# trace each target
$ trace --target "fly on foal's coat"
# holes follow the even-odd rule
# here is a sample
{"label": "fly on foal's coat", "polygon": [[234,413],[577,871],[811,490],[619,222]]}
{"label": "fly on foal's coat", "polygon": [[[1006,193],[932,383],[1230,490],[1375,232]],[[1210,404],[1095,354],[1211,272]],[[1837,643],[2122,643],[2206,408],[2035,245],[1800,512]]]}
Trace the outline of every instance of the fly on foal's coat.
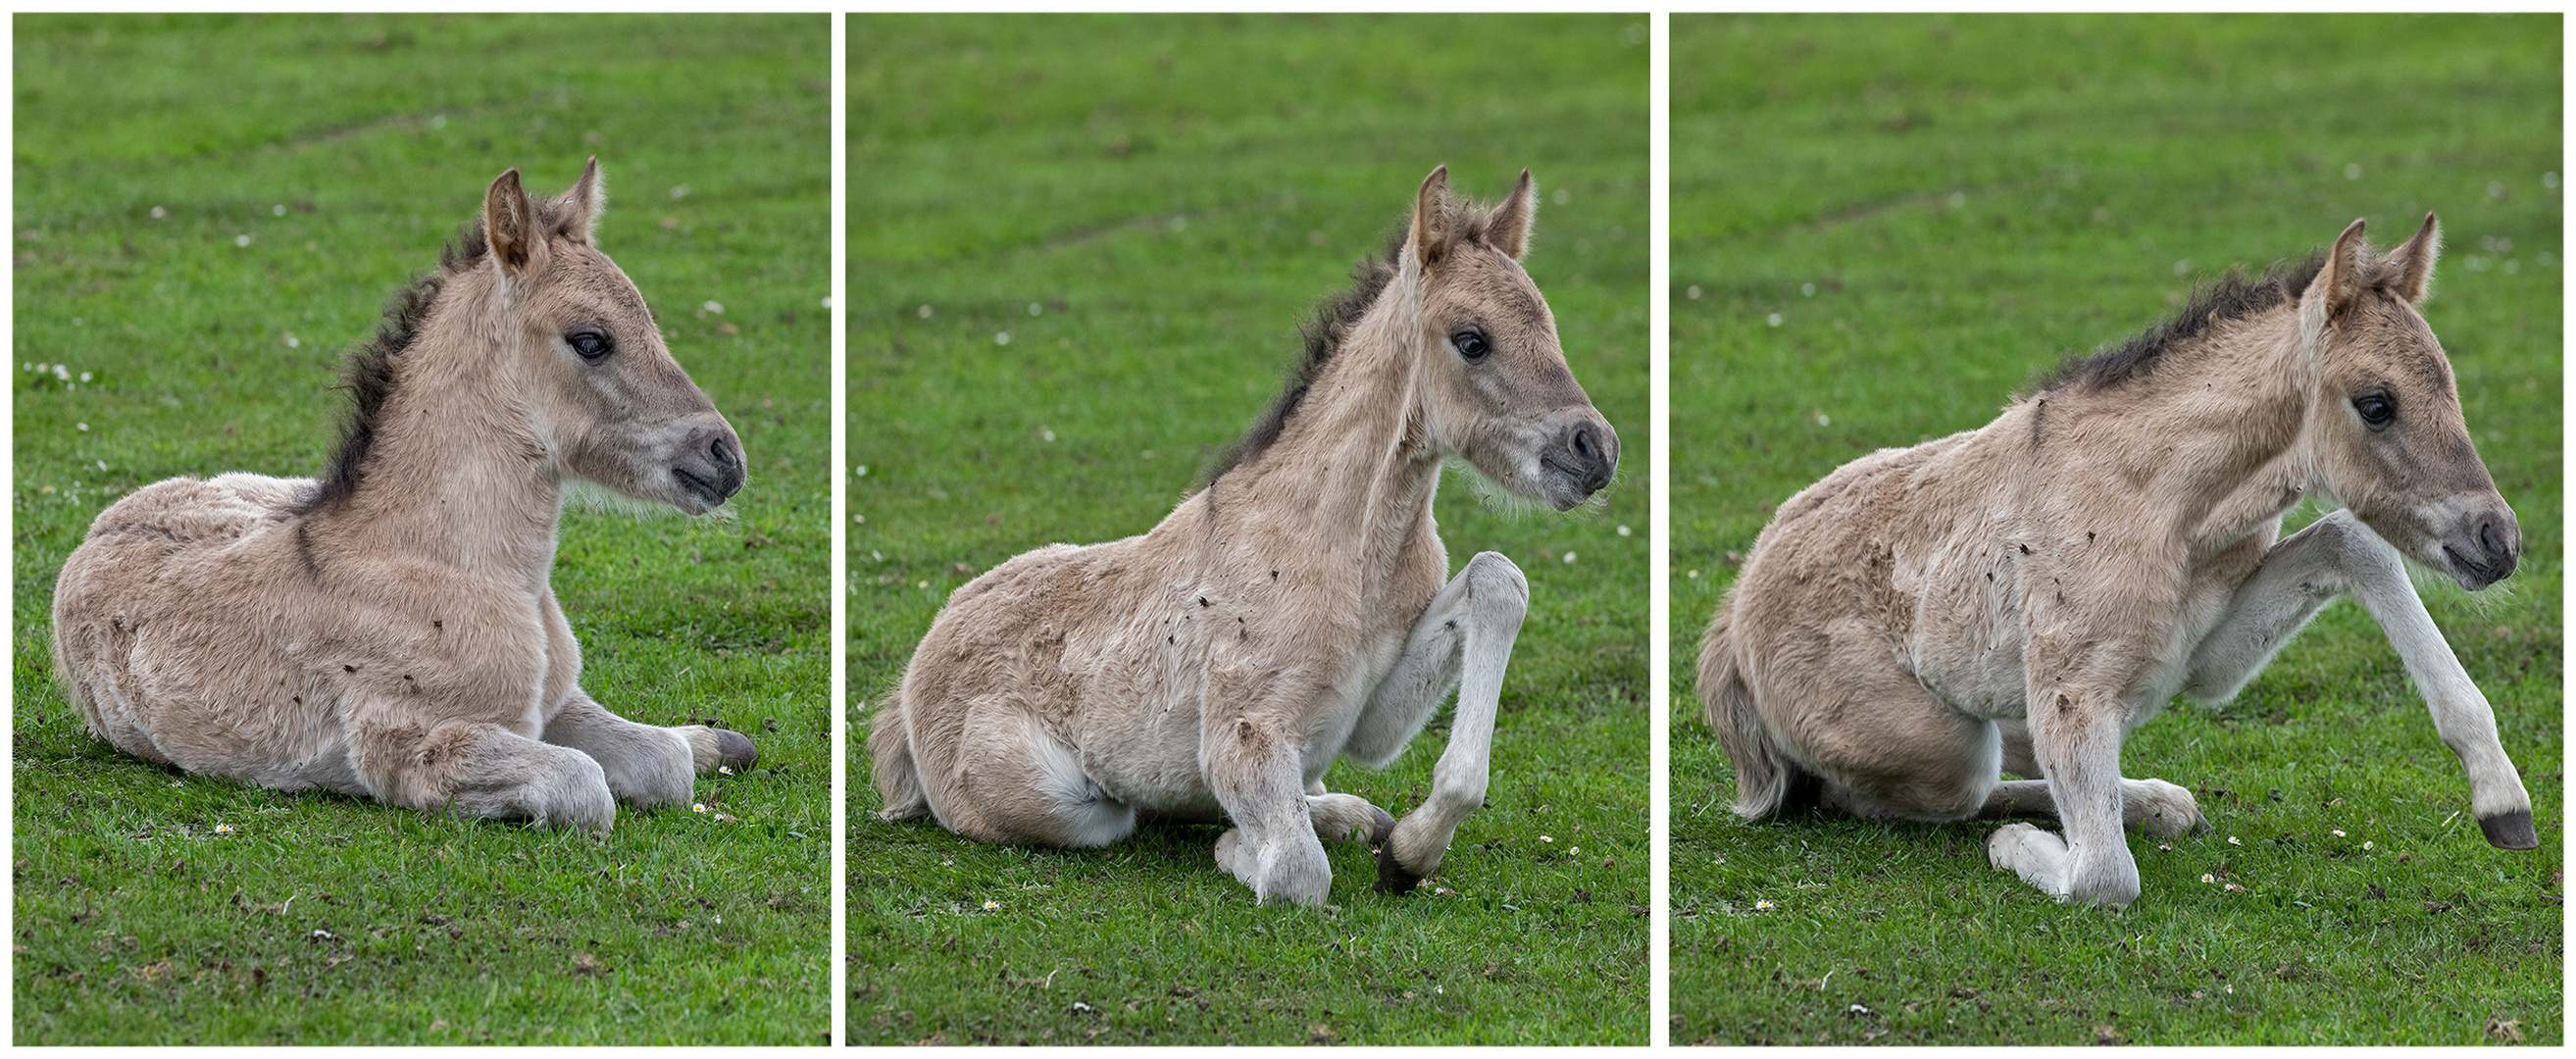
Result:
{"label": "fly on foal's coat", "polygon": [[[2085,903],[2128,904],[2140,883],[2122,825],[2165,836],[2207,827],[2189,791],[2164,781],[2121,778],[2121,739],[2179,693],[2207,703],[2228,700],[2329,600],[2355,595],[2383,627],[2469,777],[2472,809],[2492,845],[2518,850],[2538,845],[2529,797],[2499,742],[2491,709],[2430,620],[2403,566],[2409,557],[2476,591],[2510,574],[2522,549],[2518,525],[2473,448],[2444,352],[2419,312],[2439,249],[2430,215],[2412,238],[2383,256],[2369,249],[2355,220],[2325,253],[2250,281],[2234,274],[2145,335],[2067,365],[1985,428],[1857,459],[1790,499],[1759,539],[1701,646],[1698,692],[1737,773],[1736,811],[1751,818],[1811,805],[1869,818],[1939,821],[2038,814],[2058,818],[2064,835],[2008,823],[1989,839],[1990,859],[2046,892]],[[2282,516],[2312,492],[2342,506],[2297,534],[2277,541]]]}
{"label": "fly on foal's coat", "polygon": [[[1146,535],[1085,547],[1054,545],[1013,558],[956,591],[915,653],[898,692],[876,710],[870,744],[887,820],[931,814],[952,831],[991,842],[1088,848],[1123,839],[1141,816],[1230,821],[1214,856],[1262,900],[1320,904],[1332,879],[1320,839],[1363,831],[1380,847],[1380,888],[1402,891],[1436,869],[1459,823],[1482,803],[1501,679],[1528,600],[1522,573],[1502,554],[1478,553],[1451,579],[1431,508],[1444,461],[1459,461],[1508,492],[1564,510],[1581,504],[1612,480],[1618,440],[1567,368],[1549,309],[1520,264],[1538,200],[1526,171],[1503,204],[1484,211],[1450,197],[1443,166],[1421,183],[1408,229],[1386,256],[1362,264],[1357,290],[1327,303],[1308,333],[1308,357],[1289,389],[1206,483]],[[1456,719],[1425,804],[1401,822],[1354,795],[1325,793],[1322,777],[1340,756],[1376,768],[1396,757],[1456,687]]]}
{"label": "fly on foal's coat", "polygon": [[54,607],[55,664],[94,733],[137,757],[281,790],[327,789],[416,808],[601,831],[613,825],[617,797],[645,806],[687,802],[696,773],[756,760],[751,740],[727,730],[640,725],[612,714],[579,688],[580,650],[549,586],[563,482],[577,477],[697,515],[718,508],[744,481],[739,439],[669,353],[638,290],[592,242],[603,195],[595,158],[568,192],[550,201],[529,197],[514,168],[490,184],[480,219],[443,253],[439,268],[393,296],[377,339],[350,354],[346,378],[356,407],[329,475],[317,481],[236,473],[171,479],[138,490],[100,514],[61,572]]}

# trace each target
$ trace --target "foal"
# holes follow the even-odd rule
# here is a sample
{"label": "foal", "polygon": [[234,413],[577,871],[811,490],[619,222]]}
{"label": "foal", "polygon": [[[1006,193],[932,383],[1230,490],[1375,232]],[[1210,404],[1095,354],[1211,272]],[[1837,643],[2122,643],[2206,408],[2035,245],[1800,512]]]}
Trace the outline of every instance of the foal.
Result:
{"label": "foal", "polygon": [[[2168,782],[2120,777],[2120,741],[2179,692],[2206,703],[2228,700],[2329,600],[2354,594],[2384,628],[2470,778],[2472,808],[2491,844],[2516,850],[2538,845],[2528,795],[2500,745],[2491,709],[2431,622],[2403,567],[2410,557],[2477,591],[2510,574],[2521,550],[2519,527],[2472,447],[2443,350],[2419,313],[2439,248],[2430,214],[2417,234],[2384,256],[2370,251],[2355,220],[2324,255],[2247,282],[2234,275],[2146,335],[2069,365],[1985,428],[1855,460],[1781,505],[1705,636],[1697,688],[1738,776],[1737,812],[1752,818],[1812,804],[1866,818],[1940,821],[2037,813],[2057,816],[2065,836],[2015,822],[1990,837],[1990,859],[2043,891],[2085,903],[2125,905],[2140,893],[2123,825],[2167,836],[2207,826],[2189,792]],[[2282,515],[2313,492],[2343,507],[2277,543]]]}
{"label": "foal", "polygon": [[[1443,463],[1455,459],[1512,493],[1568,510],[1611,481],[1618,439],[1568,371],[1548,307],[1520,265],[1537,201],[1529,174],[1490,212],[1451,199],[1443,166],[1421,183],[1407,232],[1386,258],[1362,265],[1359,289],[1324,306],[1299,377],[1210,482],[1144,535],[1086,547],[1054,545],[1013,558],[955,592],[912,658],[898,693],[880,706],[869,741],[887,820],[931,814],[952,831],[983,841],[1073,847],[1103,846],[1129,835],[1140,816],[1230,821],[1214,856],[1264,902],[1322,903],[1332,880],[1320,838],[1365,830],[1380,847],[1380,889],[1403,891],[1437,867],[1460,821],[1482,803],[1501,679],[1528,600],[1523,574],[1500,553],[1479,553],[1452,579],[1431,510]],[[1457,716],[1426,803],[1400,823],[1359,797],[1325,792],[1321,778],[1339,756],[1380,767],[1400,753],[1454,686]]]}
{"label": "foal", "polygon": [[325,789],[417,808],[605,832],[620,797],[643,806],[687,802],[695,773],[756,760],[751,740],[727,730],[639,725],[612,714],[579,688],[580,650],[549,586],[563,480],[574,476],[694,514],[715,510],[744,482],[738,438],[670,355],[638,290],[591,241],[603,195],[595,158],[568,192],[552,201],[531,199],[513,168],[490,184],[480,220],[443,254],[440,268],[394,296],[378,337],[348,361],[356,408],[330,473],[319,481],[238,473],[169,479],[138,490],[101,514],[61,572],[54,605],[55,663],[93,732],[131,755],[285,791]]}

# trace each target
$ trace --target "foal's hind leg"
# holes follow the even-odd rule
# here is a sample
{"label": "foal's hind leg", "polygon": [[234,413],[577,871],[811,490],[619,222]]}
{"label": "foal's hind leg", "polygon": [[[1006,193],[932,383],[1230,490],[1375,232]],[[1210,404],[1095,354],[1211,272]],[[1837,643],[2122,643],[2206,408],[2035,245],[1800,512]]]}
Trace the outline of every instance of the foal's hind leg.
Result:
{"label": "foal's hind leg", "polygon": [[605,832],[614,824],[615,802],[600,764],[578,750],[546,744],[492,722],[456,720],[426,725],[407,715],[372,717],[362,714],[351,723],[353,765],[370,793],[387,803],[414,809],[450,808],[461,815],[493,819],[525,819],[541,825]]}
{"label": "foal's hind leg", "polygon": [[1503,675],[1528,605],[1526,578],[1507,557],[1491,551],[1475,555],[1434,599],[1411,631],[1399,661],[1376,689],[1344,752],[1372,766],[1392,759],[1429,719],[1451,686],[1459,689],[1449,742],[1434,771],[1433,788],[1423,804],[1397,824],[1388,840],[1380,843],[1378,890],[1403,893],[1437,869],[1461,821],[1482,805],[1489,777],[1490,747]]}
{"label": "foal's hind leg", "polygon": [[542,741],[579,750],[598,762],[614,795],[642,807],[688,803],[695,775],[722,767],[745,772],[759,758],[752,740],[736,732],[702,726],[663,727],[643,724],[619,717],[576,688],[558,713],[545,724]]}
{"label": "foal's hind leg", "polygon": [[1079,755],[1005,694],[978,700],[967,709],[954,760],[953,785],[929,803],[943,826],[972,838],[1009,844],[1081,848],[1106,846],[1131,834],[1138,818],[1134,807],[1113,797],[1084,771]]}
{"label": "foal's hind leg", "polygon": [[2185,695],[2202,702],[2226,701],[2267,664],[2280,647],[2335,596],[2356,595],[2383,628],[2429,708],[2439,736],[2461,761],[2470,779],[2473,810],[2489,843],[2501,848],[2524,849],[2538,846],[2528,793],[2500,743],[2491,707],[2431,620],[2406,573],[2400,553],[2346,511],[2334,512],[2271,548],[2254,574],[2237,587],[2224,620],[2194,649]]}
{"label": "foal's hind leg", "polygon": [[[2188,789],[2159,779],[2122,779],[2123,825],[2157,837],[2171,837],[2208,829],[2208,824]],[[1985,820],[2040,816],[2054,819],[2058,814],[2046,780],[2026,779],[1998,782],[1977,815]],[[2013,723],[2001,723],[2004,771],[2029,778],[2040,775],[2027,732]]]}

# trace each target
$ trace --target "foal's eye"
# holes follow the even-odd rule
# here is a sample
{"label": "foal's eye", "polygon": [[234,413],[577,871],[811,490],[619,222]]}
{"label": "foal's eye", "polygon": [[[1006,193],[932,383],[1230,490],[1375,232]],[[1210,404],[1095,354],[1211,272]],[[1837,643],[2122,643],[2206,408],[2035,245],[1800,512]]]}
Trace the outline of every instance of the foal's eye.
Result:
{"label": "foal's eye", "polygon": [[1450,335],[1452,344],[1461,355],[1472,361],[1481,359],[1489,353],[1489,347],[1485,338],[1480,332],[1473,329],[1462,329]]}
{"label": "foal's eye", "polygon": [[2390,395],[2384,390],[2373,388],[2356,393],[2352,399],[2353,406],[2368,428],[2376,430],[2386,427],[2394,419],[2395,407]]}
{"label": "foal's eye", "polygon": [[614,347],[613,340],[602,332],[584,329],[565,335],[565,342],[586,361],[597,361],[612,352]]}

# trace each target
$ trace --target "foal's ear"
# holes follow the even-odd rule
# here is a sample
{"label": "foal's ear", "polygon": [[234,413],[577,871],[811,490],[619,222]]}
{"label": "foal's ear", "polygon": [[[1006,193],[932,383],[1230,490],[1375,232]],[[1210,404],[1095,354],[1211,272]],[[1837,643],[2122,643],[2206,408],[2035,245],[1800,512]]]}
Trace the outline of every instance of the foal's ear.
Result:
{"label": "foal's ear", "polygon": [[552,213],[557,220],[556,233],[571,241],[587,245],[592,243],[599,215],[605,205],[605,193],[596,156],[592,156],[574,184],[556,200]]}
{"label": "foal's ear", "polygon": [[2322,268],[2300,298],[2303,328],[2320,334],[2325,324],[2341,316],[2361,294],[2366,278],[2363,265],[2365,219],[2356,219],[2342,232],[2333,245]]}
{"label": "foal's ear", "polygon": [[2422,226],[2414,236],[2387,256],[2384,265],[2392,274],[2388,290],[2412,304],[2420,304],[2428,294],[2430,276],[2440,251],[2440,235],[2435,215],[2428,212]]}
{"label": "foal's ear", "polygon": [[535,210],[521,183],[519,171],[513,167],[495,179],[488,189],[484,210],[484,231],[490,250],[506,271],[524,273],[530,271],[531,259],[540,252],[541,238],[534,228]]}
{"label": "foal's ear", "polygon": [[1410,228],[1409,240],[1421,265],[1426,269],[1433,267],[1445,256],[1453,233],[1450,229],[1446,168],[1445,164],[1436,167],[1425,179],[1419,189]]}
{"label": "foal's ear", "polygon": [[1517,261],[1525,254],[1537,204],[1534,182],[1526,167],[1509,196],[1488,215],[1486,227],[1488,244]]}

